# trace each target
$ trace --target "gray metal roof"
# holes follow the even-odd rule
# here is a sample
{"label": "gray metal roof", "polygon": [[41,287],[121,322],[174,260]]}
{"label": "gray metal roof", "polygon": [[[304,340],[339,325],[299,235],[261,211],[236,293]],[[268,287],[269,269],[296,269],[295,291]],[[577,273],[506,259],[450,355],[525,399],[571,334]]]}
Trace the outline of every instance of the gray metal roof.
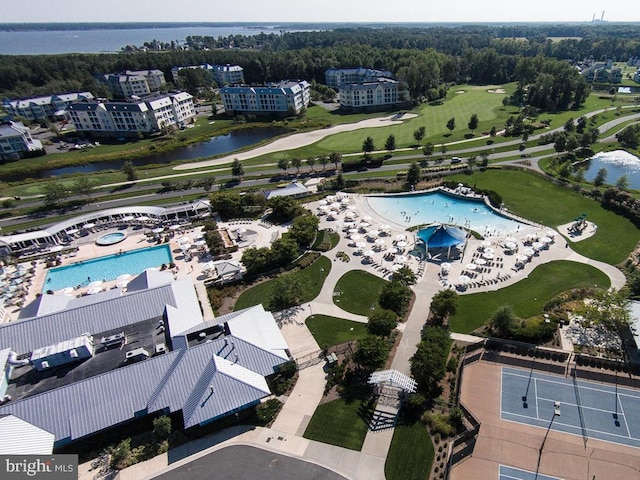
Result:
{"label": "gray metal roof", "polygon": [[160,287],[136,292],[132,292],[96,303],[90,303],[73,308],[73,302],[68,309],[41,316],[0,325],[0,347],[10,348],[20,354],[49,345],[80,336],[84,333],[96,334],[113,330],[163,315],[166,305],[178,306],[172,283]]}
{"label": "gray metal roof", "polygon": [[13,415],[0,415],[0,438],[2,438],[2,442],[0,442],[0,455],[49,455],[53,452],[54,435],[23,420]]}

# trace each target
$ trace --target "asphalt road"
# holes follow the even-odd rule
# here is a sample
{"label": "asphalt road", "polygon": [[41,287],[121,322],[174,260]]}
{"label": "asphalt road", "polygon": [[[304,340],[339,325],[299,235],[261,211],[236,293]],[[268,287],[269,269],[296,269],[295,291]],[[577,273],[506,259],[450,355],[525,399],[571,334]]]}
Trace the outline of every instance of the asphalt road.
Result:
{"label": "asphalt road", "polygon": [[263,480],[347,480],[346,478],[328,469],[312,463],[249,446],[235,445],[214,452],[170,471],[155,477],[154,480],[209,480],[213,479],[238,480],[258,479]]}

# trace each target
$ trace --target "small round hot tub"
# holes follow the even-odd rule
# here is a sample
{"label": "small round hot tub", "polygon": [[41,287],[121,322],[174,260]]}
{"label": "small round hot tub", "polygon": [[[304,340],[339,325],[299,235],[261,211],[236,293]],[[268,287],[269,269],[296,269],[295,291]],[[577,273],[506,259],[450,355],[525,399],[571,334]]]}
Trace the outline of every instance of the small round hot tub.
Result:
{"label": "small round hot tub", "polygon": [[127,237],[126,233],[120,232],[113,232],[100,237],[95,241],[96,245],[103,246],[107,246],[116,244],[122,241]]}

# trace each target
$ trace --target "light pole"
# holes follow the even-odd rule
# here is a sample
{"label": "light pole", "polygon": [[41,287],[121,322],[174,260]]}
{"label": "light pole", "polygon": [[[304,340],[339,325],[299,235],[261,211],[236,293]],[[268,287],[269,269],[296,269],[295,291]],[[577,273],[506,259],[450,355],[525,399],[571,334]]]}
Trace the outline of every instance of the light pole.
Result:
{"label": "light pole", "polygon": [[560,404],[558,401],[554,401],[554,411],[547,429],[544,436],[543,441],[540,447],[539,452],[537,467],[536,469],[535,480],[537,480],[540,466],[542,453],[550,430],[556,417],[560,415]]}

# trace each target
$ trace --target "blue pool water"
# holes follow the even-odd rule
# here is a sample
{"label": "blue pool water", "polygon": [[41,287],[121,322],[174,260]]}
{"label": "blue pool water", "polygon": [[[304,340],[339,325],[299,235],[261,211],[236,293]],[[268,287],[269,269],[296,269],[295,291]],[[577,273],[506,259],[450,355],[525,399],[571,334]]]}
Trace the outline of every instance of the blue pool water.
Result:
{"label": "blue pool water", "polygon": [[101,280],[106,281],[115,280],[119,275],[126,274],[135,275],[142,273],[145,269],[171,263],[173,261],[170,248],[167,244],[150,247],[97,258],[61,267],[53,268],[48,271],[42,291],[53,290],[58,290],[68,287],[75,287],[79,285],[86,285],[91,281]]}
{"label": "blue pool water", "polygon": [[391,221],[408,227],[423,224],[440,223],[453,224],[471,229],[483,235],[498,235],[514,233],[523,227],[522,223],[503,216],[493,210],[481,201],[469,200],[439,192],[387,196],[368,196],[367,200],[370,206],[375,212]]}

